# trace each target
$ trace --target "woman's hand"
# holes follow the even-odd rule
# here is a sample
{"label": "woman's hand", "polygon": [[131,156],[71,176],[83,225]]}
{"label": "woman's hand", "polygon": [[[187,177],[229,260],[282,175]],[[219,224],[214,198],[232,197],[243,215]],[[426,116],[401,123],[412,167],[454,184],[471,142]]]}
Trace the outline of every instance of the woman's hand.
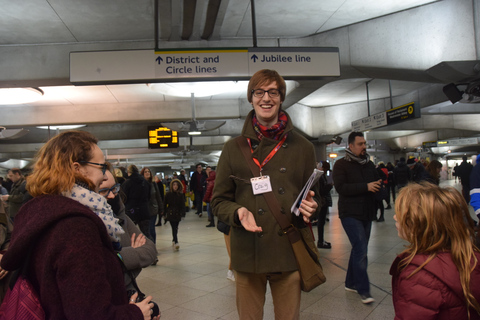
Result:
{"label": "woman's hand", "polygon": [[240,221],[242,225],[247,231],[254,232],[261,232],[262,228],[258,226],[257,225],[255,219],[253,215],[249,210],[244,207],[241,207],[241,208],[237,210],[237,213]]}
{"label": "woman's hand", "polygon": [[[138,307],[139,307],[143,315],[145,320],[150,320],[152,315],[153,311],[152,309],[154,305],[150,301],[152,300],[152,296],[148,296],[142,301],[138,303],[134,303],[138,296],[138,293],[136,293],[131,296],[130,300],[130,304],[134,304]],[[154,318],[152,318],[157,320],[160,319],[160,315]]]}
{"label": "woman's hand", "polygon": [[146,238],[141,232],[135,239],[136,234],[134,233],[133,232],[131,239],[131,247],[136,248],[143,246],[146,242]]}
{"label": "woman's hand", "polygon": [[307,195],[306,199],[303,200],[299,209],[299,211],[303,216],[303,218],[304,222],[308,224],[310,222],[310,218],[316,211],[318,207],[318,206],[317,202],[312,198],[315,194],[311,189]]}

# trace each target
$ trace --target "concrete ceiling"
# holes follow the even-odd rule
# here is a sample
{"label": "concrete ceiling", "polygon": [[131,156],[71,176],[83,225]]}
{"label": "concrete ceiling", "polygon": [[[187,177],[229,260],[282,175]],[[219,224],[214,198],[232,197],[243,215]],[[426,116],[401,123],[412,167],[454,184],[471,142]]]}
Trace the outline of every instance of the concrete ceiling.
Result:
{"label": "concrete ceiling", "polygon": [[[147,126],[174,121],[188,121],[192,119],[192,99],[165,95],[153,90],[146,84],[108,84],[92,86],[72,86],[69,79],[69,52],[88,51],[139,50],[159,48],[217,48],[253,46],[251,4],[250,0],[158,0],[158,42],[155,41],[155,1],[95,0],[36,0],[14,1],[0,0],[0,88],[19,87],[39,87],[45,93],[39,101],[27,104],[11,105],[0,104],[0,125],[8,129],[25,128],[29,133],[15,140],[0,140],[0,167],[17,166],[20,160],[31,161],[36,150],[56,131],[38,130],[36,125],[87,124],[83,129],[95,134],[109,159],[119,164],[134,163],[140,165],[186,167],[200,160],[215,165],[224,142],[240,133],[245,116],[251,108],[246,99],[245,89],[195,99],[195,119],[200,120],[223,120],[227,123],[218,129],[203,132],[202,136],[190,138],[186,132],[180,132],[180,149],[163,151],[147,149]],[[417,102],[422,109],[422,118],[409,123],[387,127],[368,133],[375,139],[385,139],[390,150],[418,147],[419,135],[428,132],[430,137],[445,138],[439,131],[447,130],[451,138],[477,135],[479,104],[456,105],[458,112],[454,112],[442,91],[444,84],[479,78],[477,69],[479,42],[474,27],[480,14],[478,0],[341,0],[314,1],[308,0],[256,0],[255,5],[258,47],[339,47],[341,76],[321,79],[301,80],[289,83],[289,93],[283,106],[292,117],[298,130],[313,141],[329,140],[334,135],[346,135],[351,129],[351,121],[413,101]]]}

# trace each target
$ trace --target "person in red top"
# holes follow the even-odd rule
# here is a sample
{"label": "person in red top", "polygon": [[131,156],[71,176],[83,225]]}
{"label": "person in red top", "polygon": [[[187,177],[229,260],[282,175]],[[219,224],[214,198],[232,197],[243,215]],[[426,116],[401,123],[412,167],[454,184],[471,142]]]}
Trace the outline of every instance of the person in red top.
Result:
{"label": "person in red top", "polygon": [[389,183],[388,179],[389,173],[388,169],[385,165],[384,162],[379,162],[379,167],[384,174],[384,176],[382,175],[384,179],[382,181],[384,185],[387,189],[387,195],[385,199],[387,206],[385,209],[391,209],[390,196]]}
{"label": "person in red top", "polygon": [[426,181],[419,184],[411,184],[401,189],[395,204],[395,220],[399,236],[409,242],[405,250],[394,261],[390,270],[392,277],[392,294],[396,320],[405,319],[453,319],[457,320],[480,319],[480,287],[476,284],[480,283],[480,251],[474,244],[475,239],[474,224],[465,201],[459,191],[451,187],[441,188]]}
{"label": "person in red top", "polygon": [[[384,212],[385,208],[383,203],[384,199],[386,201],[388,195],[387,193],[385,181],[387,181],[388,177],[382,169],[382,167],[384,168],[385,167],[383,162],[379,162],[377,167],[376,170],[381,180],[380,186],[380,190],[375,194],[376,210],[376,214],[380,209],[380,216],[375,220],[378,222],[383,222],[385,221],[384,216]],[[390,206],[386,208],[391,208]]]}
{"label": "person in red top", "polygon": [[211,200],[213,195],[213,190],[215,182],[216,174],[215,170],[211,170],[210,169],[208,178],[206,179],[206,183],[207,183],[205,195],[203,199],[203,201],[207,203],[207,208],[208,218],[210,222],[206,227],[215,227],[214,217],[212,213],[212,209],[210,205]]}

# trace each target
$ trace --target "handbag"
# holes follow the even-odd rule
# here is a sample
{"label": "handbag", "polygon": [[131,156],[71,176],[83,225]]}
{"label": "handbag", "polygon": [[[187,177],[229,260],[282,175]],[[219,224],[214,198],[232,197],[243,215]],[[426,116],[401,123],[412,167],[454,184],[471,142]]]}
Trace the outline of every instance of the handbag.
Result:
{"label": "handbag", "polygon": [[30,260],[32,250],[30,249],[27,257],[22,267],[13,272],[6,295],[0,307],[0,320],[14,320],[18,319],[27,320],[45,320],[45,313],[39,299],[38,295],[30,282],[26,277],[26,274]]}
{"label": "handbag", "polygon": [[230,226],[227,224],[220,220],[218,220],[217,223],[217,230],[225,234],[226,235],[228,235],[230,231]]}
{"label": "handbag", "polygon": [[[280,226],[283,232],[288,238],[291,243],[300,276],[301,291],[308,292],[327,281],[319,260],[319,253],[312,235],[310,228],[296,228],[289,222],[286,216],[282,214],[280,205],[273,192],[262,193],[270,210]],[[237,138],[237,142],[254,177],[260,175],[259,169],[254,163],[251,156],[249,147],[245,139],[241,136]]]}

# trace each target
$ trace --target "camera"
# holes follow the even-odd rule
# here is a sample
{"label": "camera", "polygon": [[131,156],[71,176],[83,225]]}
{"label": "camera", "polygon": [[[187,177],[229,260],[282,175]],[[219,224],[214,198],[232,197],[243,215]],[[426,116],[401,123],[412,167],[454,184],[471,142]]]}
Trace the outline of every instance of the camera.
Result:
{"label": "camera", "polygon": [[[151,316],[152,319],[157,316],[160,315],[160,311],[158,305],[153,301],[151,301],[149,302],[153,304],[152,310],[153,312]],[[136,300],[135,299],[135,303],[138,303],[144,300],[146,296],[143,293],[139,292],[139,293]],[[138,291],[135,290],[127,290],[127,295],[129,299]]]}

